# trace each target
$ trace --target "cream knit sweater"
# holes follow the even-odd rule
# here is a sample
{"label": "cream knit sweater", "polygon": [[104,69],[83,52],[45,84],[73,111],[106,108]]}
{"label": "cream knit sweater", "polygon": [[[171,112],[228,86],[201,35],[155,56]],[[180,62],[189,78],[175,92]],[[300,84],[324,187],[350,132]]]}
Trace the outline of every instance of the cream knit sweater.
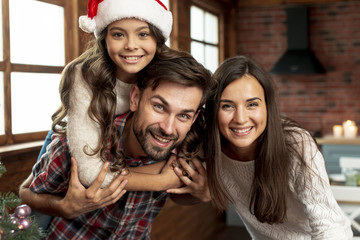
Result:
{"label": "cream knit sweater", "polygon": [[[68,113],[68,122],[67,137],[71,155],[77,160],[79,176],[81,183],[85,186],[89,186],[95,180],[103,165],[103,163],[100,158],[99,153],[93,156],[90,156],[84,153],[83,149],[86,145],[90,147],[89,150],[94,149],[98,144],[100,133],[99,125],[90,118],[88,114],[88,110],[92,96],[90,89],[84,81],[79,67],[78,65],[73,87],[70,92],[70,107]],[[117,101],[116,114],[120,114],[129,110],[129,93],[134,84],[126,84],[117,79],[116,87]],[[113,173],[109,171],[102,186],[103,187],[107,186],[117,175],[117,173]]]}
{"label": "cream knit sweater", "polygon": [[[345,240],[352,239],[352,232],[350,222],[338,205],[332,194],[329,183],[322,154],[317,149],[313,141],[309,140],[306,149],[307,161],[315,172],[319,177],[313,177],[311,185],[307,186],[307,190],[302,191],[298,182],[295,184],[296,179],[302,175],[295,163],[291,170],[290,193],[287,199],[287,218],[283,224],[275,224],[271,225],[257,221],[256,217],[249,212],[249,195],[254,173],[254,165],[255,161],[242,162],[231,159],[222,153],[222,164],[221,175],[225,185],[231,195],[236,200],[234,207],[254,240],[303,240],[307,239],[330,240]],[[310,161],[312,156],[314,156],[314,160]]]}

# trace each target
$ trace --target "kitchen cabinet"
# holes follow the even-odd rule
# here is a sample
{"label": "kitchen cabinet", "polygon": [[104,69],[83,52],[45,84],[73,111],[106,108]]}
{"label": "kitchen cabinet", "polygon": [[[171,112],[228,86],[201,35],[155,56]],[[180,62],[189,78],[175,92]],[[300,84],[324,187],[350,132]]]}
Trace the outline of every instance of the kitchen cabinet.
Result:
{"label": "kitchen cabinet", "polygon": [[[322,153],[324,157],[328,174],[341,173],[341,169],[339,163],[339,158],[343,156],[348,157],[360,157],[360,138],[355,138],[351,139],[347,138],[336,138],[329,136],[322,138],[318,138],[316,139],[321,148]],[[360,167],[360,160],[359,162],[359,169]]]}

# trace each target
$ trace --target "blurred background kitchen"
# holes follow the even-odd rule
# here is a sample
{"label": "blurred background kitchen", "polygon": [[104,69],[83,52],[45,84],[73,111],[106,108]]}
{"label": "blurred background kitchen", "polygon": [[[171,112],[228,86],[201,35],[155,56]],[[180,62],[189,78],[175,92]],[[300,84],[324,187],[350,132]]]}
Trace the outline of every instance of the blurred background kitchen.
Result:
{"label": "blurred background kitchen", "polygon": [[[271,72],[279,87],[279,100],[282,112],[300,123],[316,137],[322,148],[329,172],[340,183],[345,181],[342,177],[345,170],[341,166],[340,157],[360,158],[360,142],[358,128],[360,124],[360,1],[318,0],[163,0],[164,4],[172,11],[174,18],[173,30],[168,45],[173,48],[189,51],[212,72],[226,58],[242,54],[250,56]],[[81,54],[91,36],[78,29],[78,16],[86,14],[87,0],[0,0],[0,94],[0,159],[8,170],[0,180],[0,192],[17,191],[18,186],[29,174],[41,147],[47,132],[51,126],[51,116],[59,104],[58,86],[62,69],[70,61]],[[153,239],[231,239],[231,235],[237,236],[233,239],[247,239],[246,231],[241,226],[241,222],[231,210],[225,214],[218,215],[208,203],[189,207],[179,206],[169,201],[154,224]],[[360,168],[360,159],[352,169]]]}

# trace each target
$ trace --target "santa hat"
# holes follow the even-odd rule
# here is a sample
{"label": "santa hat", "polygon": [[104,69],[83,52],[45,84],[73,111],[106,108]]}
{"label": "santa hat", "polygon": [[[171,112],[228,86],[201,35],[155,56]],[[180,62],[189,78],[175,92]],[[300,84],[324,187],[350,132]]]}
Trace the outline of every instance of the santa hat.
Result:
{"label": "santa hat", "polygon": [[110,24],[115,21],[126,18],[136,18],[147,22],[158,28],[162,33],[166,41],[169,37],[172,29],[173,18],[171,13],[160,0],[89,0],[88,5],[88,16],[80,16],[79,21],[79,25],[82,30],[89,33],[94,33],[97,38],[102,30],[106,28]]}

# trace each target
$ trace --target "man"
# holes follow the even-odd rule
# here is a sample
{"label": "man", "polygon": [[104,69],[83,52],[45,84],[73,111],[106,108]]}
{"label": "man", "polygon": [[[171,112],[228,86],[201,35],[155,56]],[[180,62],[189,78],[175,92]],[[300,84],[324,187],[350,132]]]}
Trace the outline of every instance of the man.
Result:
{"label": "man", "polygon": [[[106,174],[108,163],[104,166],[97,179],[87,190],[82,187],[77,176],[76,161],[70,161],[70,154],[67,147],[65,136],[55,136],[41,160],[34,166],[32,175],[21,185],[20,195],[25,203],[29,204],[33,209],[43,211],[48,214],[65,216],[63,217],[54,217],[48,229],[48,239],[150,239],[151,224],[165,203],[168,197],[168,193],[161,191],[127,191],[123,190],[128,181],[122,179],[127,176],[119,176],[107,188],[99,189]],[[121,149],[126,159],[126,164],[134,170],[143,165],[149,165],[145,173],[158,172],[172,153],[177,151],[186,156],[196,155],[200,145],[202,119],[201,110],[208,96],[213,83],[210,73],[189,54],[177,52],[170,59],[157,59],[148,66],[137,84],[130,93],[130,112],[116,118],[115,123],[119,128],[121,135]],[[190,193],[194,196],[204,201],[210,201],[210,196],[204,178],[205,172],[200,162],[195,160],[194,164],[197,169],[193,169],[183,161],[180,161],[187,172],[188,177],[178,174],[186,186],[179,193]],[[164,168],[165,176],[169,177],[169,163]],[[37,194],[30,192],[28,187],[31,181],[30,189],[34,192],[55,194],[59,196],[45,194]],[[136,173],[130,171],[133,178],[129,178],[129,183],[137,177]],[[73,203],[77,199],[83,199],[77,203]],[[166,182],[159,180],[159,185]]]}

